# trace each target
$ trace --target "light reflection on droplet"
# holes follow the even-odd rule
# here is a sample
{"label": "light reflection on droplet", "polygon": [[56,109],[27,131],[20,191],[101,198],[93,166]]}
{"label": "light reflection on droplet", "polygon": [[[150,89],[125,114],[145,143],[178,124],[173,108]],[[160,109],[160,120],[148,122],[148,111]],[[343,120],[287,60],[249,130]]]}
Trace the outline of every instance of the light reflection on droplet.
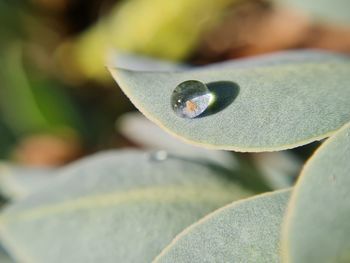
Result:
{"label": "light reflection on droplet", "polygon": [[189,80],[181,83],[175,88],[172,94],[171,99],[171,105],[174,112],[179,116],[183,118],[194,118],[198,116],[204,112],[208,107],[211,103],[213,101],[214,97],[209,90],[207,86],[203,83],[197,80]]}

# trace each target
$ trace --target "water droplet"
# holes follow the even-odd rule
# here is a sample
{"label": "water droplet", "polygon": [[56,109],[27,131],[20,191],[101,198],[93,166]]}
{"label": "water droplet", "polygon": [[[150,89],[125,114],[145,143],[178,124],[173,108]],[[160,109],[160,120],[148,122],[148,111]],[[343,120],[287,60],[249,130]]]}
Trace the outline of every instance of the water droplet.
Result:
{"label": "water droplet", "polygon": [[150,155],[150,160],[154,161],[158,161],[158,162],[166,160],[168,157],[168,153],[166,151],[160,150],[159,151],[151,152]]}
{"label": "water droplet", "polygon": [[172,94],[171,99],[171,104],[172,108],[177,115],[183,118],[194,118],[198,116],[206,110],[210,104],[212,100],[212,95],[207,86],[203,83],[197,80],[189,80],[181,83],[176,87]]}

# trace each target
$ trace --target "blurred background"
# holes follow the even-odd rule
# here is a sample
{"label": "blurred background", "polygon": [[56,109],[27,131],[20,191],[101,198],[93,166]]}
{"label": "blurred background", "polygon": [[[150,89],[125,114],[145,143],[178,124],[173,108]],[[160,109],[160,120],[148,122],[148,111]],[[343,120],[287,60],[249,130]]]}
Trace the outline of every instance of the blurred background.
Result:
{"label": "blurred background", "polygon": [[[128,113],[135,110],[108,73],[106,65],[113,65],[119,54],[131,54],[193,65],[203,65],[215,62],[252,56],[290,49],[315,48],[350,54],[350,42],[349,9],[338,7],[337,15],[324,17],[320,5],[331,5],[332,1],[306,1],[300,6],[298,0],[273,1],[255,0],[178,0],[174,1],[154,0],[26,0],[20,1],[0,0],[0,160],[10,160],[20,165],[40,167],[60,166],[88,154],[105,149],[131,147],[162,148],[158,140],[151,137],[155,130],[164,137],[164,141],[172,141],[140,115]],[[293,162],[298,164],[294,171],[318,144],[293,150]],[[266,166],[271,160],[260,155]],[[348,6],[345,0],[338,2]]]}

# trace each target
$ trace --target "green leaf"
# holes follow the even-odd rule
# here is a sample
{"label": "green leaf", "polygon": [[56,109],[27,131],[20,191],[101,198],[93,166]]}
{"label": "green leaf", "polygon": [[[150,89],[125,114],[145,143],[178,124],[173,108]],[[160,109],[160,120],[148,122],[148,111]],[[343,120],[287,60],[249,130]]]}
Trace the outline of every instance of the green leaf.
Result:
{"label": "green leaf", "polygon": [[15,137],[14,135],[9,128],[0,117],[0,135],[1,133],[0,140],[0,159],[4,159],[9,157],[8,156],[10,153],[14,144],[15,144]]}
{"label": "green leaf", "polygon": [[291,187],[294,183],[296,177],[299,173],[302,167],[302,163],[297,156],[288,151],[281,151],[279,152],[275,152],[255,153],[251,154],[252,157],[257,167],[261,172],[262,176],[266,178],[266,180],[271,187],[271,188],[276,190]]}
{"label": "green leaf", "polygon": [[170,155],[166,156],[155,153],[128,152],[113,152],[96,155],[65,168],[46,188],[8,207],[0,216],[0,237],[10,252],[19,262],[51,263],[66,262],[85,263],[105,262],[149,262],[184,228],[215,209],[234,200],[249,196],[250,192],[243,189],[236,183],[234,176],[227,174],[224,168],[191,159],[186,159]]}
{"label": "green leaf", "polygon": [[206,149],[187,144],[175,138],[150,121],[141,114],[136,112],[130,112],[121,116],[117,121],[117,128],[120,133],[127,138],[138,145],[151,150],[164,150],[185,157],[206,159],[216,163],[229,169],[237,169],[239,165],[238,161],[232,153],[223,151]]}
{"label": "green leaf", "polygon": [[350,262],[350,179],[349,175],[350,167],[350,124],[348,124],[323,144],[306,165],[294,189],[286,215],[286,220],[283,233],[283,249],[285,257],[284,262],[308,263],[313,262],[322,263],[335,262],[339,263],[344,262]]}
{"label": "green leaf", "polygon": [[188,228],[178,235],[172,242],[154,261],[158,263],[171,262],[222,262],[267,263],[280,262],[279,257],[279,245],[280,227],[289,196],[291,190],[282,190],[256,196],[248,199],[232,203],[210,214]]}
{"label": "green leaf", "polygon": [[350,0],[316,0],[318,1],[312,0],[280,0],[283,4],[284,2],[294,7],[299,8],[309,13],[319,19],[325,20],[329,20],[331,22],[336,22],[346,24],[350,24]]}
{"label": "green leaf", "polygon": [[63,87],[59,86],[41,75],[35,70],[33,66],[26,66],[23,57],[23,43],[19,41],[12,41],[7,47],[0,51],[0,62],[4,65],[3,70],[0,71],[0,75],[3,85],[0,90],[0,108],[2,115],[2,119],[15,135],[19,136],[25,133],[29,133],[41,131],[48,132],[70,133],[77,129],[82,129],[82,122],[77,111],[70,100],[67,94],[63,91]]}
{"label": "green leaf", "polygon": [[158,150],[164,150],[184,157],[201,159],[204,161],[208,161],[217,164],[235,172],[238,176],[239,181],[245,186],[257,193],[269,191],[275,186],[270,183],[269,177],[264,175],[271,172],[269,171],[263,174],[262,174],[248,158],[245,158],[231,152],[215,150],[211,150],[184,143],[165,132],[159,127],[144,117],[139,113],[132,112],[123,115],[117,122],[117,127],[120,133],[135,143],[147,149]]}
{"label": "green leaf", "polygon": [[[279,150],[291,148],[324,138],[330,135],[344,124],[350,120],[350,90],[348,86],[350,79],[350,59],[344,56],[326,53],[301,51],[297,52],[232,62],[180,72],[149,72],[131,71],[123,69],[109,69],[125,93],[139,110],[151,120],[169,132],[191,143],[209,148],[255,152]],[[193,119],[184,119],[175,115],[170,104],[170,97],[175,87],[181,82],[190,79],[197,79],[209,84],[214,92],[224,94],[218,97],[215,108],[219,110],[214,114],[209,113],[202,117]]]}
{"label": "green leaf", "polygon": [[10,164],[0,162],[0,193],[5,197],[11,200],[21,199],[33,193],[38,191],[47,185],[53,179],[54,175],[54,169],[50,169],[26,167],[15,166]]}
{"label": "green leaf", "polygon": [[14,263],[7,253],[6,252],[2,247],[0,244],[0,262],[3,263]]}

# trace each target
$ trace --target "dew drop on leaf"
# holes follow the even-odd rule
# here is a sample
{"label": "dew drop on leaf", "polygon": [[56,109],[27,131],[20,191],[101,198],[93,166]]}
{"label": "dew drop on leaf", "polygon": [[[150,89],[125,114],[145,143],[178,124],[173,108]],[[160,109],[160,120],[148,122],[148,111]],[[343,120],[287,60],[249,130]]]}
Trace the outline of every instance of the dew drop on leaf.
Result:
{"label": "dew drop on leaf", "polygon": [[207,86],[203,83],[197,80],[188,80],[179,84],[174,90],[171,97],[171,105],[173,110],[179,117],[186,118],[194,118],[198,116],[206,110],[210,104],[212,99],[212,95]]}
{"label": "dew drop on leaf", "polygon": [[158,161],[158,162],[166,160],[168,157],[168,153],[166,151],[161,150],[157,151],[151,152],[149,156],[151,161]]}

